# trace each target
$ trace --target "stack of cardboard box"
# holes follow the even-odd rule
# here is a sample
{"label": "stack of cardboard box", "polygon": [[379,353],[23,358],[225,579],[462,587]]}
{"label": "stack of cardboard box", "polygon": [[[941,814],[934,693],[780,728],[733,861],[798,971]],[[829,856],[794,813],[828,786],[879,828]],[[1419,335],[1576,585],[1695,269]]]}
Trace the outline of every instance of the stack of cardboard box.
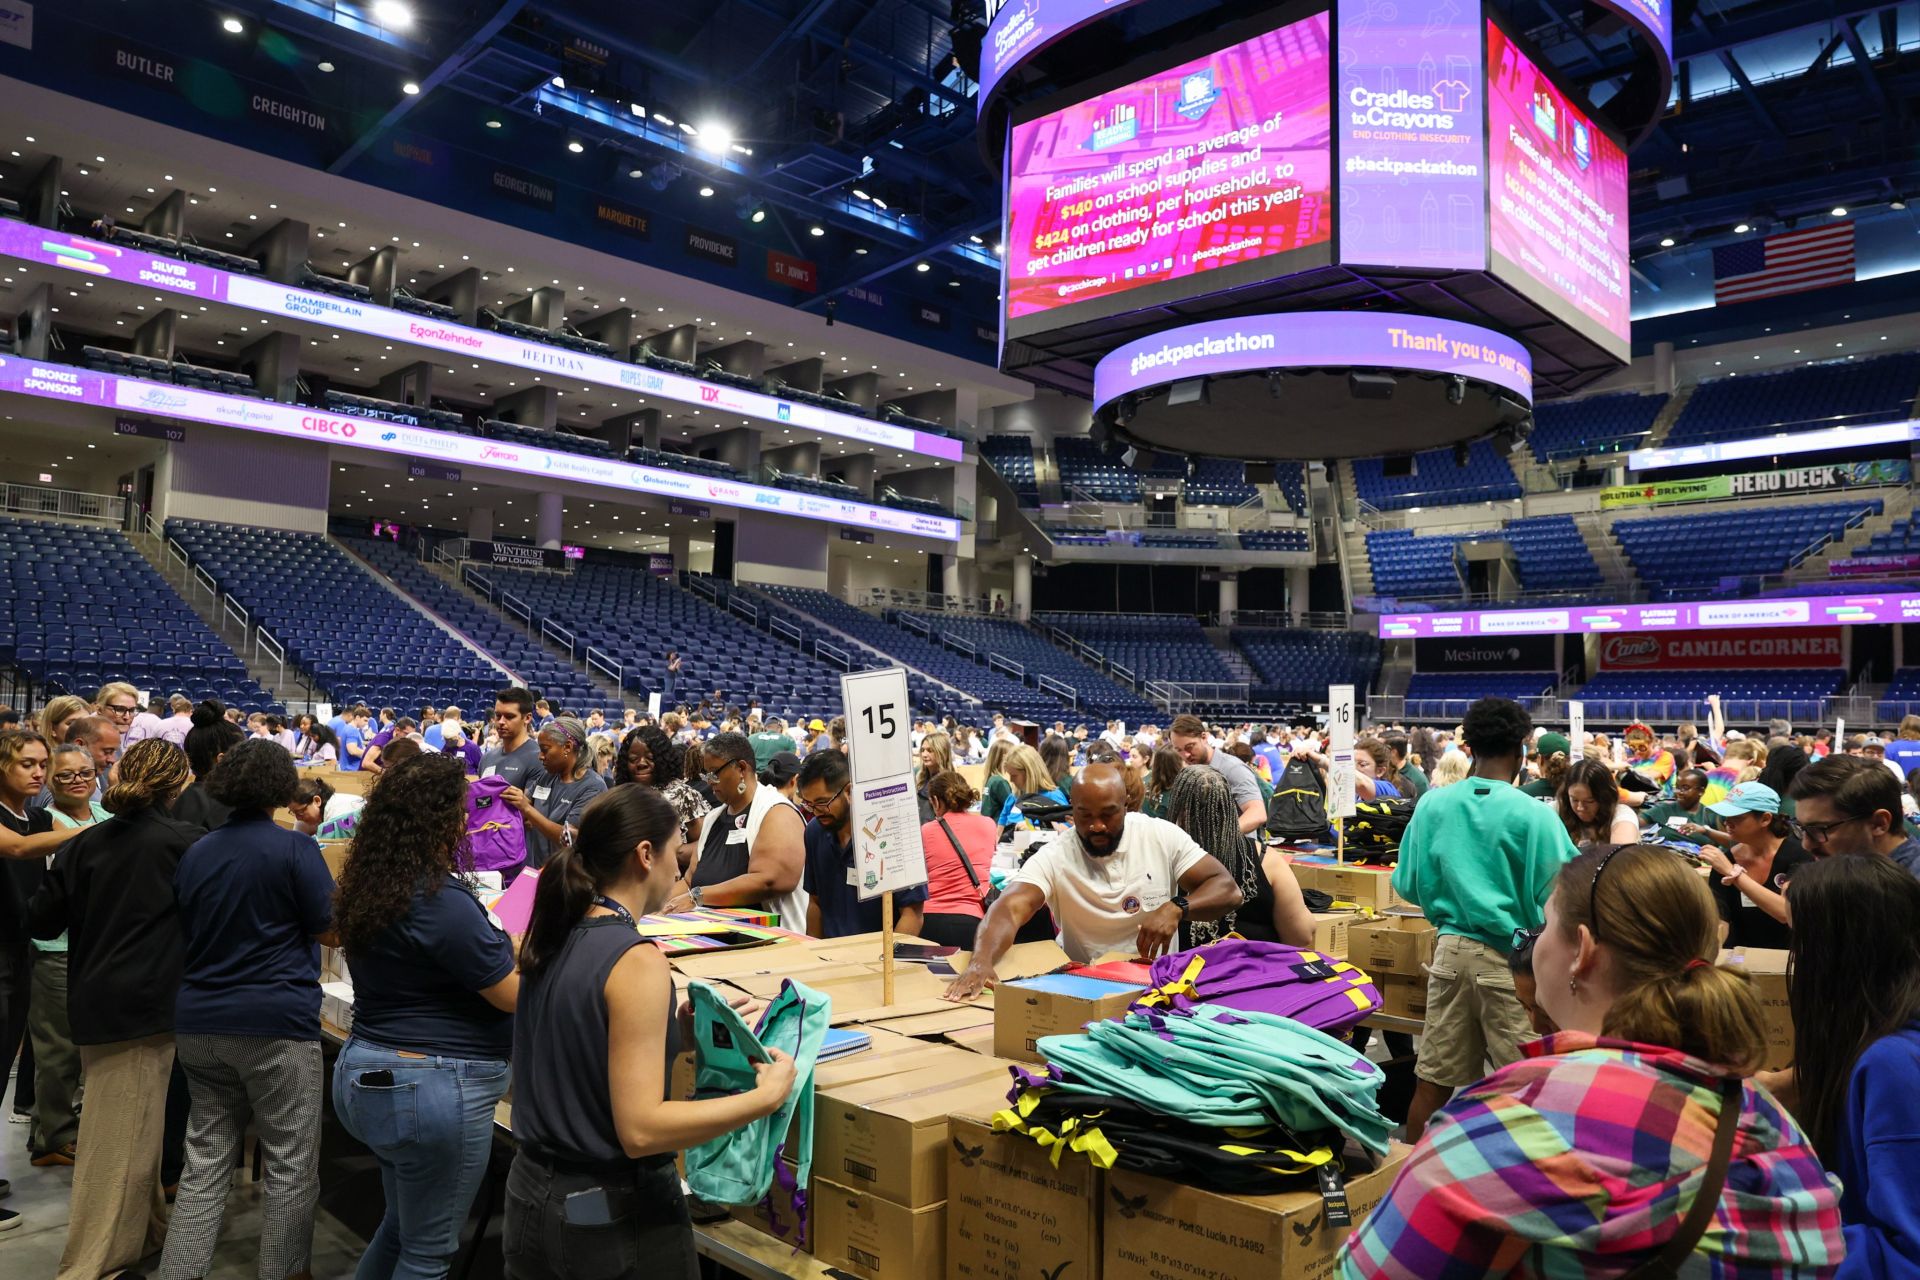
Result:
{"label": "stack of cardboard box", "polygon": [[1377,919],[1350,925],[1348,958],[1372,977],[1382,996],[1381,1013],[1400,1018],[1423,1019],[1426,1011],[1427,965],[1433,956],[1437,934],[1436,928],[1410,908],[1400,907]]}
{"label": "stack of cardboard box", "polygon": [[1788,952],[1782,949],[1742,948],[1723,949],[1718,959],[1719,965],[1748,973],[1760,1003],[1766,1028],[1767,1052],[1764,1069],[1778,1070],[1792,1064],[1794,1055],[1794,1028],[1788,1003],[1787,984]]}

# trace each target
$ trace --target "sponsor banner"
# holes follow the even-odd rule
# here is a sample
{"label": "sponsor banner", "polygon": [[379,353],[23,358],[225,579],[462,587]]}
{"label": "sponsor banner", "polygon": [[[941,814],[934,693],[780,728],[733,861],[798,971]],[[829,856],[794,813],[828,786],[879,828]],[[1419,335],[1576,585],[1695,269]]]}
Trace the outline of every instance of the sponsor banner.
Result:
{"label": "sponsor banner", "polygon": [[450,156],[446,143],[412,134],[389,136],[382,154],[389,161],[431,170],[446,171],[450,161]]}
{"label": "sponsor banner", "polygon": [[1722,462],[1814,452],[1830,453],[1855,448],[1909,443],[1920,438],[1920,419],[1901,422],[1825,429],[1690,446],[1633,450],[1628,453],[1628,468],[1634,471],[1647,471],[1664,468],[1701,466]]}
{"label": "sponsor banner", "polygon": [[0,0],[0,42],[31,50],[33,46],[33,30],[34,8],[27,0]]}
{"label": "sponsor banner", "polygon": [[647,212],[607,198],[595,196],[592,200],[593,216],[596,222],[633,238],[650,241],[651,214]]}
{"label": "sponsor banner", "polygon": [[563,567],[567,558],[562,549],[534,547],[522,544],[495,541],[467,540],[467,555],[469,559],[488,562],[500,567],[557,569]]}
{"label": "sponsor banner", "polygon": [[801,404],[758,393],[515,338],[508,335],[420,317],[358,301],[293,288],[255,277],[238,275],[10,220],[0,220],[0,256],[57,267],[92,278],[110,279],[197,298],[220,300],[249,311],[297,318],[360,334],[536,371],[560,370],[585,382],[806,429],[870,445],[957,461],[963,456],[961,441],[817,406]]}
{"label": "sponsor banner", "polygon": [[460,468],[417,460],[408,460],[408,474],[411,478],[453,482],[459,482],[462,478]]}
{"label": "sponsor banner", "polygon": [[1337,0],[1339,66],[1334,106],[1337,152],[1335,171],[1341,260],[1348,264],[1402,268],[1483,270],[1487,269],[1483,47],[1478,6],[1457,6],[1446,0],[1383,6],[1371,0]]}
{"label": "sponsor banner", "polygon": [[1632,506],[1726,498],[1732,495],[1731,477],[1720,476],[1684,480],[1609,487],[1601,490],[1599,500],[1602,511]]}
{"label": "sponsor banner", "polygon": [[648,559],[648,570],[651,575],[665,579],[672,579],[675,574],[675,563],[672,555],[665,553],[650,553]]}
{"label": "sponsor banner", "polygon": [[115,434],[175,442],[182,442],[187,437],[184,428],[175,424],[152,422],[146,420],[121,416],[116,418],[114,428]]}
{"label": "sponsor banner", "polygon": [[504,442],[238,396],[229,396],[12,357],[0,357],[0,391],[112,408],[289,437],[311,439],[411,457],[421,457],[669,497],[688,497],[714,505],[767,511],[825,522],[957,542],[961,532],[958,520],[632,464],[613,459],[526,447]]}
{"label": "sponsor banner", "polygon": [[1920,592],[1881,592],[1799,598],[1720,599],[1656,604],[1548,607],[1544,608],[1380,615],[1378,629],[1382,639],[1413,639],[1432,636],[1506,636],[1548,634],[1593,634],[1788,627],[1814,625],[1855,625],[1920,621]]}
{"label": "sponsor banner", "polygon": [[1603,637],[1599,646],[1599,665],[1602,670],[1697,670],[1821,668],[1842,666],[1844,659],[1842,639],[1839,627],[1784,627],[1747,634],[1642,634]]}
{"label": "sponsor banner", "polygon": [[816,262],[769,249],[767,253],[766,277],[769,282],[811,293],[817,291],[819,286],[819,268]]}
{"label": "sponsor banner", "polygon": [[1686,502],[1745,496],[1813,492],[1857,486],[1908,483],[1912,468],[1906,460],[1880,460],[1826,465],[1605,488],[1600,493],[1601,510],[1628,506]]}
{"label": "sponsor banner", "polygon": [[737,266],[739,261],[739,248],[737,240],[733,237],[702,228],[689,226],[685,233],[684,247],[687,253],[695,257],[729,267]]}
{"label": "sponsor banner", "polygon": [[1920,572],[1920,553],[1884,553],[1841,558],[1830,561],[1828,568],[1831,576],[1877,576],[1900,573]]}
{"label": "sponsor banner", "polygon": [[1458,375],[1504,388],[1532,402],[1531,359],[1522,344],[1485,328],[1459,322],[1386,313],[1296,312],[1206,322],[1169,330],[1119,346],[1097,363],[1093,380],[1096,410],[1130,393],[1189,378],[1277,368],[1363,367]]}
{"label": "sponsor banner", "polygon": [[107,73],[171,92],[181,92],[180,73],[182,64],[176,56],[109,39],[96,42],[94,48],[96,56]]}
{"label": "sponsor banner", "polygon": [[325,111],[308,102],[260,90],[254,90],[249,95],[249,108],[254,115],[299,131],[323,135],[328,132],[331,118]]}
{"label": "sponsor banner", "polygon": [[557,186],[553,178],[509,165],[499,164],[491,172],[489,183],[495,193],[551,212],[556,208]]}
{"label": "sponsor banner", "polygon": [[1558,669],[1554,637],[1549,634],[1496,639],[1458,638],[1421,639],[1415,642],[1415,670],[1423,673],[1554,672]]}

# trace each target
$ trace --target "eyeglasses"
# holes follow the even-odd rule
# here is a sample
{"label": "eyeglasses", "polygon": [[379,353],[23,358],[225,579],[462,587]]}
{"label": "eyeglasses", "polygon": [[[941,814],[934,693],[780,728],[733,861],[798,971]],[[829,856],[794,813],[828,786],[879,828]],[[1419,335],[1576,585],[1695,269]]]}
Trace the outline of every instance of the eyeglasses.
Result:
{"label": "eyeglasses", "polygon": [[727,770],[745,762],[737,759],[731,760],[715,769],[703,771],[701,775],[702,779],[710,786],[716,783]]}
{"label": "eyeglasses", "polygon": [[1543,932],[1543,928],[1528,928],[1523,927],[1514,929],[1510,941],[1510,950],[1515,957],[1524,961],[1529,956],[1535,944]]}
{"label": "eyeglasses", "polygon": [[133,705],[110,705],[103,708],[107,713],[119,717],[131,717],[137,714],[138,708]]}
{"label": "eyeglasses", "polygon": [[97,775],[95,771],[90,770],[77,772],[70,771],[53,774],[51,780],[56,785],[70,785],[81,781],[90,782],[97,780]]}
{"label": "eyeglasses", "polygon": [[833,794],[823,799],[816,799],[802,798],[802,803],[809,809],[818,815],[830,812],[835,803],[850,790],[850,781]]}
{"label": "eyeglasses", "polygon": [[1789,819],[1788,824],[1792,834],[1804,844],[1809,841],[1824,844],[1834,830],[1851,823],[1864,820],[1871,815],[1854,815],[1833,822],[1817,823],[1804,823]]}
{"label": "eyeglasses", "polygon": [[1606,853],[1597,866],[1590,887],[1590,895],[1588,921],[1589,930],[1598,942],[1597,891],[1598,881],[1612,859],[1626,846],[1616,844]]}

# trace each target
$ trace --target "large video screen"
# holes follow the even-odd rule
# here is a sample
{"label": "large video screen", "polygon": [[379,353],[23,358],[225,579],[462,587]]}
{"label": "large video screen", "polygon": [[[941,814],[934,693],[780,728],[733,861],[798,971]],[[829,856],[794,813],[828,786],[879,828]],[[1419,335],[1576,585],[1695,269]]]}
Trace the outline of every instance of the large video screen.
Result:
{"label": "large video screen", "polygon": [[1555,316],[1624,360],[1629,355],[1629,256],[1627,166],[1624,150],[1563,94],[1497,25],[1487,23],[1492,252],[1494,274]]}
{"label": "large video screen", "polygon": [[[1330,18],[1323,12],[1013,126],[1008,155],[1005,250],[1007,334],[1016,337],[1230,287],[1322,264],[1330,254]],[[1319,245],[1318,253],[1279,260]]]}

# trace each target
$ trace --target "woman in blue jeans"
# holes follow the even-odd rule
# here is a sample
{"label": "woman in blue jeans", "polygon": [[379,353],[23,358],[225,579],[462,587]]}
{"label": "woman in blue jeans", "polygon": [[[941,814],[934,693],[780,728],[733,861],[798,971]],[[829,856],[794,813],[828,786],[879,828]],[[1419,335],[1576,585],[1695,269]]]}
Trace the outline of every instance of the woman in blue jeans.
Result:
{"label": "woman in blue jeans", "polygon": [[495,1106],[508,1088],[513,1016],[519,985],[511,939],[495,926],[465,880],[466,783],[458,757],[420,754],[387,770],[367,802],[334,902],[334,919],[356,991],[352,1035],[337,1059],[332,1085],[335,1108],[347,1130],[374,1152],[381,1172],[387,1212],[357,1266],[356,1280],[419,1280],[446,1275],[459,1246],[460,1231],[489,1162]]}

